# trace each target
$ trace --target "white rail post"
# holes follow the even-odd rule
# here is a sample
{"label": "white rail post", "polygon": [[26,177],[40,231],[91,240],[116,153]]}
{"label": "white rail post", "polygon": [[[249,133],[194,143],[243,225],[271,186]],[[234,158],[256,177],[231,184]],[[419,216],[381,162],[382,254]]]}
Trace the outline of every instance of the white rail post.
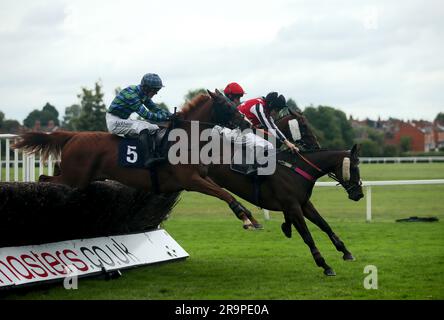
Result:
{"label": "white rail post", "polygon": [[18,173],[19,169],[18,165],[19,159],[19,153],[18,149],[15,149],[14,152],[14,180],[16,183],[19,179],[18,178],[19,174]]}
{"label": "white rail post", "polygon": [[5,176],[5,181],[8,182],[10,181],[10,141],[7,137],[6,141],[5,156],[6,167],[5,170],[6,178]]}
{"label": "white rail post", "polygon": [[25,158],[27,158],[25,152],[22,151],[22,181],[25,182],[26,182],[26,175],[27,177],[26,170],[26,163],[27,159]]}
{"label": "white rail post", "polygon": [[35,159],[35,154],[32,154],[30,158],[30,180],[28,181],[33,182],[35,182],[35,164],[36,166]]}
{"label": "white rail post", "polygon": [[52,176],[53,174],[53,168],[52,157],[50,154],[47,160],[48,170],[48,176]]}
{"label": "white rail post", "polygon": [[42,154],[40,151],[39,158],[39,178],[42,174],[43,176],[44,163],[43,165]]}
{"label": "white rail post", "polygon": [[372,196],[371,190],[371,186],[367,186],[366,198],[366,203],[367,207],[366,214],[366,220],[367,222],[371,222],[372,216],[372,203],[371,194]]}

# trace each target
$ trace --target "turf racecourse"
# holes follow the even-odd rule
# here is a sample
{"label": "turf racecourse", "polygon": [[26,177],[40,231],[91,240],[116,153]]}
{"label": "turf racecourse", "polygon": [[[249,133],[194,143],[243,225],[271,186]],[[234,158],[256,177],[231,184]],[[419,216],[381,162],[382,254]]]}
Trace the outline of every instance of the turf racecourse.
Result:
{"label": "turf racecourse", "polygon": [[[316,188],[312,199],[316,206],[358,260],[354,262],[344,262],[325,234],[308,222],[309,227],[320,251],[337,273],[336,277],[324,277],[321,268],[316,267],[307,247],[294,230],[292,239],[285,238],[280,230],[283,214],[271,212],[271,221],[264,221],[261,211],[253,206],[249,207],[265,225],[265,230],[256,232],[245,231],[223,203],[210,197],[194,193],[182,193],[182,199],[164,226],[168,231],[190,254],[190,258],[180,262],[146,267],[125,271],[123,277],[117,280],[80,279],[78,290],[66,290],[60,285],[10,293],[5,297],[12,299],[444,299],[444,185],[426,186],[373,187],[373,222],[365,223],[365,198],[357,203],[348,200],[344,191],[339,188]],[[360,166],[363,180],[430,179],[444,178],[444,164],[374,164]],[[366,265],[375,265],[378,271],[378,290],[366,290],[362,284],[366,276],[363,272]],[[395,219],[414,216],[438,216],[441,221],[433,223],[395,223]]]}

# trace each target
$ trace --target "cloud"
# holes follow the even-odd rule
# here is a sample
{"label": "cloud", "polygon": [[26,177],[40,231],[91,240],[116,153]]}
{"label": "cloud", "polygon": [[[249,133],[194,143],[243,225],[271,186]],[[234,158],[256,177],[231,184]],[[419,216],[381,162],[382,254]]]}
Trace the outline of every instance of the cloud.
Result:
{"label": "cloud", "polygon": [[187,90],[200,87],[223,88],[228,82],[238,81],[246,88],[248,98],[263,95],[272,90],[277,90],[294,99],[302,106],[310,104],[327,104],[359,117],[392,116],[403,118],[412,117],[432,119],[443,107],[444,50],[443,39],[443,8],[439,1],[428,1],[426,6],[419,0],[407,0],[401,3],[378,0],[365,3],[348,0],[336,1],[279,1],[267,2],[226,0],[223,6],[214,6],[200,0],[147,2],[139,0],[124,1],[48,0],[37,2],[23,0],[19,2],[1,2],[0,7],[0,93],[3,97],[0,108],[8,117],[22,119],[34,108],[41,107],[48,101],[57,106],[62,115],[65,107],[77,101],[77,94],[82,86],[92,87],[99,78],[103,81],[106,102],[110,103],[115,88],[137,83],[145,72],[155,72],[161,75],[166,85],[154,99],[179,107]]}

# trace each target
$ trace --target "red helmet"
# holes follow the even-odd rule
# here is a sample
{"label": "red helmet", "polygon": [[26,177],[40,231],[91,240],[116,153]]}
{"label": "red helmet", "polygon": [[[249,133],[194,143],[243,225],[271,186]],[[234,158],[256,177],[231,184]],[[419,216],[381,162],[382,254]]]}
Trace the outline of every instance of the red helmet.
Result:
{"label": "red helmet", "polygon": [[230,83],[229,83],[224,90],[225,95],[244,95],[245,93],[243,89],[238,83],[234,82]]}

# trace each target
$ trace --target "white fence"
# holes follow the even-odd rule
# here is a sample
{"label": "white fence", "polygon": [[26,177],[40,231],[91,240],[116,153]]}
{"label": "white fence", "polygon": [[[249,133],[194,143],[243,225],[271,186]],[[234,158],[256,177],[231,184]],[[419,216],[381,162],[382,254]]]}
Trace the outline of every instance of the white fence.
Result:
{"label": "white fence", "polygon": [[[411,185],[423,185],[444,184],[444,179],[433,179],[429,180],[404,180],[382,181],[363,181],[362,185],[365,191],[366,209],[366,221],[369,222],[372,220],[372,186],[388,186]],[[338,187],[337,182],[316,182],[315,185],[317,187]],[[270,220],[269,210],[263,209],[264,217],[266,220]]]}
{"label": "white fence", "polygon": [[18,135],[8,134],[0,134],[0,181],[17,181],[32,182],[36,180],[36,165],[38,168],[38,174],[40,175],[47,171],[48,176],[53,174],[53,166],[56,160],[49,157],[47,163],[43,163],[40,155],[30,155],[17,150],[11,150],[11,146],[17,139]]}
{"label": "white fence", "polygon": [[425,163],[440,162],[444,162],[444,156],[420,156],[416,157],[360,157],[360,162],[363,163]]}
{"label": "white fence", "polygon": [[[362,185],[365,190],[366,210],[366,219],[369,223],[372,219],[372,186],[383,186],[416,185],[427,185],[440,184],[444,184],[444,179],[432,179],[430,180],[405,180],[383,181],[363,181]],[[317,182],[315,185],[319,187],[333,187],[337,186],[337,182]]]}

